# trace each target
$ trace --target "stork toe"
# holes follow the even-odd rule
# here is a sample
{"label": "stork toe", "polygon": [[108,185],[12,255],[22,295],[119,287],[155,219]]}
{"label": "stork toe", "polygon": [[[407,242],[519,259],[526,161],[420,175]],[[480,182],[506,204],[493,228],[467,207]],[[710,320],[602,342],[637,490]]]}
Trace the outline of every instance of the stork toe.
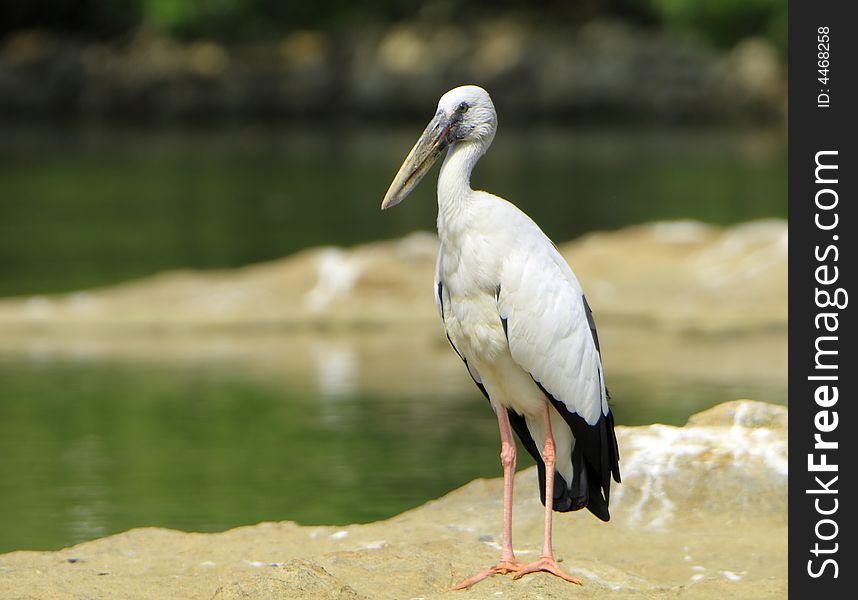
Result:
{"label": "stork toe", "polygon": [[512,560],[502,560],[496,565],[490,568],[484,570],[471,577],[470,577],[451,587],[451,591],[462,590],[467,589],[477,583],[489,577],[500,574],[518,573],[525,568],[524,563],[514,559]]}
{"label": "stork toe", "polygon": [[553,557],[547,557],[543,556],[538,560],[527,565],[517,571],[513,578],[515,580],[519,579],[525,575],[538,572],[547,572],[576,585],[583,585],[582,580],[576,577],[570,575],[561,569]]}

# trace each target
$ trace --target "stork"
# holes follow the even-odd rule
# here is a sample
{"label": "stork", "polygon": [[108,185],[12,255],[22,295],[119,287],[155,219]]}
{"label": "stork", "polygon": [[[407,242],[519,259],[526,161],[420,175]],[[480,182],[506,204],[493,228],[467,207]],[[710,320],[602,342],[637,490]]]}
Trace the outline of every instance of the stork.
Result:
{"label": "stork", "polygon": [[[592,313],[576,276],[548,237],[527,215],[505,199],[469,187],[472,170],[491,144],[497,130],[497,114],[487,91],[469,84],[449,91],[440,98],[437,111],[398,171],[381,204],[382,211],[403,201],[446,149],[438,181],[438,231],[440,243],[434,286],[435,300],[450,343],[496,414],[501,438],[501,459],[504,475],[502,551],[499,563],[457,584],[453,589],[464,589],[492,575],[514,573],[514,579],[541,570],[575,584],[582,582],[560,569],[554,557],[552,543],[552,511],[566,512],[587,508],[599,519],[609,521],[610,480],[620,481],[618,448],[602,368],[599,342]],[[516,452],[513,430],[537,463],[541,500],[545,507],[543,548],[539,560],[526,565],[515,558],[512,542],[512,505]]]}

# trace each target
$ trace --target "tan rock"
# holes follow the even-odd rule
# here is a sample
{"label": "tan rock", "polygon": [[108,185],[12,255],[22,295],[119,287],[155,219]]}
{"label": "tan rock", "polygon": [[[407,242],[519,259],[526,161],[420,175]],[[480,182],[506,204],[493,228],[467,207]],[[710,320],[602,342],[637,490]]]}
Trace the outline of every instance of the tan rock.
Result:
{"label": "tan rock", "polygon": [[[55,330],[179,329],[259,326],[287,328],[437,327],[437,316],[431,290],[438,242],[434,234],[416,233],[398,240],[372,243],[348,249],[321,248],[304,251],[284,259],[228,271],[174,271],[112,287],[72,294],[0,301],[0,325],[4,329]],[[626,228],[616,232],[593,234],[559,247],[582,281],[600,324],[613,320],[643,322],[669,330],[716,332],[786,328],[787,308],[786,298],[787,230],[784,221],[760,221],[722,229],[695,222],[657,223]]]}
{"label": "tan rock", "polygon": [[[56,552],[15,552],[0,556],[0,598],[63,599],[101,597],[226,600],[236,598],[456,599],[539,598],[550,600],[573,598],[784,598],[787,589],[786,436],[786,409],[745,401],[726,404],[696,417],[684,428],[657,426],[618,429],[624,483],[614,488],[611,523],[603,523],[583,512],[555,516],[555,547],[564,567],[586,582],[579,588],[541,573],[516,581],[502,575],[480,583],[467,592],[447,592],[451,584],[496,561],[500,536],[502,482],[498,479],[477,480],[437,500],[386,521],[342,527],[303,527],[290,523],[263,523],[215,534],[184,533],[154,528],[133,530]],[[535,468],[517,475],[514,515],[515,548],[523,561],[537,556],[541,543],[542,508],[538,500]]]}

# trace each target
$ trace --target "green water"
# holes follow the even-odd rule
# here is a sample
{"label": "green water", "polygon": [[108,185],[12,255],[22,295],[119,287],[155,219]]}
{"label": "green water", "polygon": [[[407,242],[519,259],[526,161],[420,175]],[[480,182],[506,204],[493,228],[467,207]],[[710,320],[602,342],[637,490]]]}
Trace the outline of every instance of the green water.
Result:
{"label": "green water", "polygon": [[[413,129],[342,129],[320,132],[290,129],[232,128],[210,131],[121,130],[97,128],[0,129],[0,296],[78,289],[115,282],[168,269],[231,267],[284,256],[306,247],[324,244],[346,245],[403,235],[417,229],[433,230],[436,211],[433,172],[404,205],[383,214],[377,210],[385,190],[422,126],[416,122]],[[783,132],[632,130],[508,130],[501,127],[494,145],[474,173],[473,184],[506,197],[525,209],[557,241],[567,241],[587,232],[660,219],[692,218],[725,225],[762,217],[786,217],[786,152]]]}
{"label": "green water", "polygon": [[[458,393],[439,393],[422,384],[398,393],[378,394],[347,387],[332,395],[308,380],[287,382],[250,374],[236,365],[204,363],[183,368],[134,363],[8,359],[0,362],[0,550],[53,549],[135,527],[160,526],[192,531],[216,531],[266,520],[295,520],[304,524],[342,524],[386,518],[436,497],[477,477],[500,476],[498,432],[493,414],[478,390],[465,387]],[[691,381],[644,381],[616,376],[610,381],[618,423],[683,423],[688,415],[729,398],[749,397],[785,402],[783,386],[734,381],[731,386]],[[522,450],[520,469],[533,463]]]}
{"label": "green water", "polygon": [[[428,423],[409,411],[409,405],[429,398],[372,398],[357,392],[342,398],[333,407],[320,401],[318,392],[299,384],[285,386],[247,378],[221,365],[175,370],[126,364],[4,364],[0,370],[0,515],[0,551],[24,547],[55,547],[140,525],[157,525],[207,531],[263,520],[297,519],[306,523],[341,523],[376,519],[425,501],[429,495],[469,480],[476,467],[461,458],[492,439],[491,427],[471,427],[481,419],[452,419],[442,403]],[[463,411],[477,417],[487,409],[481,402],[462,402]],[[491,457],[475,451],[476,464],[491,465]]]}

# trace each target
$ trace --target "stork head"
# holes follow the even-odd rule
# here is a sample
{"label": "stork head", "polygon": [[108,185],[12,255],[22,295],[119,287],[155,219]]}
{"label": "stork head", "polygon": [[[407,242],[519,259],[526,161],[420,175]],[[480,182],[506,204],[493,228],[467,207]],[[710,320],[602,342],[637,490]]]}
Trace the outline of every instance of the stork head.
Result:
{"label": "stork head", "polygon": [[495,134],[497,126],[497,115],[489,94],[482,88],[472,85],[456,87],[444,94],[439,101],[436,113],[404,161],[388,190],[381,205],[382,210],[395,205],[405,199],[448,147],[458,144],[477,144],[482,152],[489,146]]}

